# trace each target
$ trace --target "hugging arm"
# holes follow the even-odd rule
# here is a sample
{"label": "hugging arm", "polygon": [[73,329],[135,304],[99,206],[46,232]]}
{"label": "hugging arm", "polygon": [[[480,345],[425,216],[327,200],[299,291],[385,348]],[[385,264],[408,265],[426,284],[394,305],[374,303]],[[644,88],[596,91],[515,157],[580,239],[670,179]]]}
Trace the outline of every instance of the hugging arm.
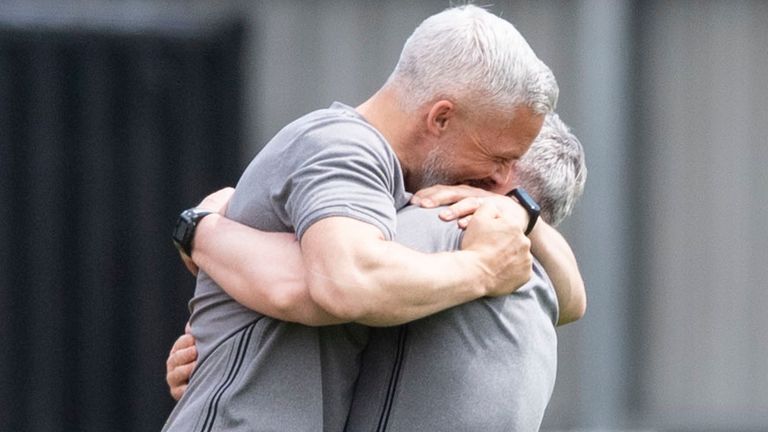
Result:
{"label": "hugging arm", "polygon": [[[540,218],[530,235],[531,251],[544,267],[554,286],[558,301],[559,311],[558,325],[566,324],[582,318],[586,310],[586,295],[585,286],[574,253],[565,239],[558,231]],[[446,186],[438,185],[423,190],[414,195],[413,203],[426,207],[433,207],[443,205],[449,205],[441,214],[441,218],[448,220],[457,220],[461,226],[465,226],[475,210],[484,200],[496,200],[502,203],[507,202],[505,209],[513,209],[520,206],[516,205],[510,206],[512,199],[480,189],[468,186]]]}
{"label": "hugging arm", "polygon": [[274,318],[310,325],[323,325],[351,321],[372,325],[393,325],[414,320],[486,295],[504,295],[529,279],[531,270],[530,242],[522,233],[525,221],[513,221],[501,217],[494,206],[480,210],[468,230],[462,251],[436,254],[424,254],[384,239],[382,233],[372,225],[345,217],[329,217],[316,222],[306,230],[300,247],[293,234],[261,232],[213,213],[198,223],[192,254],[193,261],[236,300],[245,306]]}
{"label": "hugging arm", "polygon": [[218,214],[213,214],[204,218],[198,226],[192,252],[192,260],[240,304],[265,315],[278,319],[312,326],[336,324],[345,321],[330,313],[311,298],[305,279],[305,269],[298,243],[293,233],[275,233],[259,231],[233,221]]}
{"label": "hugging arm", "polygon": [[576,259],[569,245],[559,232],[541,219],[536,225],[530,235],[532,245],[531,250],[544,267],[554,286],[558,301],[559,317],[557,325],[563,325],[581,319],[586,311],[586,297],[585,286],[578,267]]}
{"label": "hugging arm", "polygon": [[205,217],[197,224],[191,258],[181,254],[186,266],[195,274],[200,267],[231,296],[242,305],[263,314],[277,319],[309,325],[327,325],[342,322],[311,300],[304,279],[304,268],[295,235],[291,233],[273,233],[257,231],[221,216],[226,210],[234,188],[224,188],[207,196],[197,207],[215,212]]}
{"label": "hugging arm", "polygon": [[[315,223],[304,235],[301,246],[307,271],[307,282],[313,299],[335,315],[368,325],[390,325],[408,322],[483,296],[505,294],[529,280],[531,259],[528,240],[522,235],[523,223],[516,223],[501,217],[497,207],[489,205],[479,208],[464,238],[462,251],[427,254],[418,252],[394,242],[384,240],[380,231],[371,225],[347,218],[328,218]],[[328,244],[336,246],[329,250]]]}

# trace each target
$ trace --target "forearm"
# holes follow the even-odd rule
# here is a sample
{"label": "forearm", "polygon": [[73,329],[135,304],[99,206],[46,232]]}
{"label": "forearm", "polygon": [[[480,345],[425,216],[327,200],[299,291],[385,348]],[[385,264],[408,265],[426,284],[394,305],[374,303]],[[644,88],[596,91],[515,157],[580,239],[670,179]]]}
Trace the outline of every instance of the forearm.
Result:
{"label": "forearm", "polygon": [[192,258],[197,265],[238,302],[251,309],[277,319],[311,325],[326,325],[342,322],[317,305],[311,297],[304,277],[305,271],[298,243],[293,233],[270,233],[256,230],[213,213],[202,220],[196,230]]}
{"label": "forearm", "polygon": [[584,315],[586,308],[586,295],[584,282],[579,271],[576,259],[569,245],[559,232],[544,222],[540,220],[530,235],[531,241],[531,250],[534,256],[540,261],[554,285],[557,296],[560,311],[558,325],[562,325],[580,319]]}
{"label": "forearm", "polygon": [[[496,289],[514,278],[518,287],[530,277],[530,258],[526,239],[521,246],[524,250],[511,246],[499,254],[504,247],[495,248],[493,252],[469,250],[431,254],[420,253],[393,242],[383,240],[377,229],[361,222],[335,223],[330,218],[314,224],[302,239],[302,249],[308,269],[307,278],[312,296],[323,308],[344,319],[377,326],[393,325],[414,320],[489,294],[489,289]],[[509,268],[520,270],[517,274],[494,272],[495,265],[487,265],[483,259],[490,255],[505,263],[512,263],[519,255],[519,263],[509,264]],[[355,241],[339,240],[347,238]]]}
{"label": "forearm", "polygon": [[396,243],[383,241],[353,261],[338,259],[334,265],[351,270],[342,274],[318,269],[310,270],[310,290],[316,301],[345,319],[375,326],[396,325],[415,320],[481,297],[485,295],[485,289],[478,281],[482,278],[462,258],[463,252],[431,254],[418,253]]}

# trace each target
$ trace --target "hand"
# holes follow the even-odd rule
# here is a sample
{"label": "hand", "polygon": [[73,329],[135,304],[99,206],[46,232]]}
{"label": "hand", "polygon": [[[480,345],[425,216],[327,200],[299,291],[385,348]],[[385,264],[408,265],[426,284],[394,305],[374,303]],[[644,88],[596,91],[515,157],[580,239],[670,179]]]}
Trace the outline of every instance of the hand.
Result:
{"label": "hand", "polygon": [[413,197],[411,202],[426,208],[443,205],[449,206],[439,214],[440,218],[446,221],[457,220],[460,228],[466,228],[471,219],[471,215],[485,202],[493,202],[506,216],[514,221],[524,221],[527,228],[528,213],[512,198],[486,191],[482,189],[464,185],[453,186],[437,185],[418,191]]}
{"label": "hand", "polygon": [[191,333],[190,326],[188,322],[185,328],[185,334],[179,337],[175,342],[172,347],[166,362],[166,381],[169,387],[170,393],[173,398],[178,401],[186,390],[191,375],[196,365],[197,355],[194,338]]}
{"label": "hand", "polygon": [[467,198],[472,198],[492,196],[496,194],[475,187],[464,185],[446,186],[448,185],[435,185],[418,191],[412,196],[411,203],[425,208],[429,208],[453,204]]}
{"label": "hand", "polygon": [[490,202],[486,202],[479,206],[468,226],[462,241],[462,250],[472,251],[477,253],[480,265],[486,277],[486,296],[497,296],[511,293],[530,279],[532,271],[532,256],[530,252],[530,241],[524,234],[525,225],[520,222],[505,216],[497,206]]}
{"label": "hand", "polygon": [[233,187],[225,187],[205,197],[197,207],[201,208],[224,215],[225,214],[230,200],[235,190]]}
{"label": "hand", "polygon": [[517,224],[522,224],[523,232],[527,227],[530,217],[528,213],[516,199],[501,195],[494,194],[484,198],[473,197],[464,199],[450,206],[439,214],[441,218],[447,221],[458,218],[458,225],[462,228],[466,228],[476,210],[484,203],[490,203],[496,206],[505,218],[511,222]]}
{"label": "hand", "polygon": [[186,254],[180,251],[179,250],[180,259],[181,259],[188,270],[193,276],[197,276],[199,269],[197,265],[194,262],[191,257],[190,257]]}

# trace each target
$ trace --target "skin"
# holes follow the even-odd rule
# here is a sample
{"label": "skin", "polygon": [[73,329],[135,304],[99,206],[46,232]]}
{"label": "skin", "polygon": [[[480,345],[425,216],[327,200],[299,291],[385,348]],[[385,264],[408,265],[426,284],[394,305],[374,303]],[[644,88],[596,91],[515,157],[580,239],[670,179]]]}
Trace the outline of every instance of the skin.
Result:
{"label": "skin", "polygon": [[[298,245],[292,236],[262,233],[259,238],[214,215],[206,217],[197,227],[193,259],[237,301],[259,312],[278,319],[314,325],[353,321],[371,325],[394,325],[413,320],[483,296],[508,294],[531,278],[530,242],[522,233],[527,224],[527,213],[520,207],[501,213],[493,204],[478,210],[468,229],[462,251],[437,254],[423,254],[386,240],[377,228],[353,219],[337,217],[320,220],[307,230]],[[412,189],[422,185],[425,160],[431,151],[445,152],[446,176],[452,181],[483,181],[492,189],[507,187],[510,163],[527,150],[540,129],[544,117],[520,107],[506,123],[489,116],[477,116],[483,121],[471,122],[452,101],[442,100],[426,105],[415,114],[398,111],[395,94],[386,88],[356,109],[388,139],[403,166],[407,188]],[[264,244],[274,242],[258,251],[249,251],[243,244]],[[260,276],[270,283],[255,285],[248,282]],[[255,301],[249,302],[250,290],[260,290]],[[285,247],[302,252],[300,259],[286,251]],[[290,281],[279,289],[266,289],[281,281]],[[281,256],[279,260],[265,256],[265,250]],[[259,262],[280,264],[259,267]]]}
{"label": "skin", "polygon": [[[584,284],[579,273],[562,269],[561,263],[566,262],[576,268],[575,257],[559,233],[543,221],[539,221],[530,235],[533,245],[532,250],[537,257],[547,257],[540,260],[546,269],[555,287],[560,311],[558,325],[563,325],[577,320],[584,316],[586,308],[586,297]],[[467,225],[471,216],[485,200],[495,200],[502,208],[512,204],[508,198],[469,186],[445,186],[439,185],[419,191],[413,198],[413,203],[428,207],[451,204],[440,216],[445,220],[456,220],[462,228]],[[187,388],[189,379],[196,365],[197,352],[188,324],[185,333],[176,340],[166,362],[166,378],[172,397],[178,400]],[[225,210],[229,198],[234,190],[229,187],[210,195],[200,204],[201,207],[221,212]],[[185,263],[192,273],[196,275],[198,268],[194,262],[182,255]],[[246,305],[253,299],[245,299]]]}
{"label": "skin", "polygon": [[540,131],[545,116],[534,112],[529,108],[520,106],[507,113],[468,116],[457,102],[449,100],[438,100],[424,106],[413,114],[398,110],[398,95],[394,90],[386,88],[376,93],[372,98],[356,108],[391,144],[403,168],[407,191],[416,191],[433,185],[422,178],[425,162],[430,151],[437,148],[441,153],[443,162],[448,169],[443,173],[447,184],[484,184],[487,191],[500,193],[506,187],[511,170],[511,164],[526,152]]}
{"label": "skin", "polygon": [[[527,221],[527,214],[521,211],[501,214],[494,206],[481,207],[475,213],[474,223],[468,225],[463,250],[451,253],[423,254],[386,240],[377,228],[353,219],[331,217],[316,222],[303,235],[300,247],[305,268],[305,279],[311,298],[321,309],[344,321],[354,321],[371,325],[391,325],[409,321],[482,296],[507,294],[530,279],[532,259],[527,238],[521,234]],[[388,140],[402,165],[407,189],[414,190],[424,186],[424,164],[429,153],[439,149],[444,152],[445,177],[453,182],[480,181],[488,183],[491,190],[502,188],[508,180],[510,164],[525,153],[539,132],[545,117],[526,107],[517,107],[505,123],[492,116],[478,116],[480,121],[468,118],[453,100],[440,100],[426,104],[414,113],[400,111],[397,92],[386,87],[356,109]]]}
{"label": "skin", "polygon": [[[531,250],[545,268],[555,288],[560,311],[558,325],[563,325],[581,319],[586,311],[586,292],[584,282],[580,274],[575,256],[565,240],[552,226],[540,219],[529,236],[532,245]],[[417,192],[411,201],[427,208],[450,204],[440,215],[441,219],[448,221],[456,220],[460,227],[465,228],[469,223],[473,214],[485,200],[493,200],[502,210],[509,209],[511,199],[466,185],[454,186],[437,185]],[[518,183],[512,178],[513,185]]]}
{"label": "skin", "polygon": [[[422,254],[385,239],[376,227],[348,218],[327,218],[313,224],[305,233],[299,246],[293,236],[276,233],[260,233],[261,237],[248,237],[256,230],[238,231],[234,223],[216,215],[207,216],[198,226],[192,258],[236,300],[268,316],[313,325],[353,321],[371,325],[393,325],[414,320],[481,297],[508,294],[531,278],[530,240],[522,234],[527,224],[527,213],[517,204],[503,212],[491,202],[478,206],[467,226],[461,251],[438,254]],[[427,104],[415,113],[398,111],[397,95],[390,89],[381,90],[357,109],[390,143],[402,166],[407,190],[414,190],[430,184],[423,169],[430,153],[439,152],[440,172],[448,182],[478,184],[491,191],[504,191],[510,178],[511,165],[527,151],[541,127],[544,117],[520,106],[506,122],[494,116],[478,116],[479,121],[471,121],[454,101],[440,100]],[[237,248],[237,244],[256,244],[273,255],[279,249],[285,252],[280,266],[252,267],[250,263],[257,261],[251,253]],[[270,276],[275,281],[290,281],[278,290],[270,283],[252,284],[252,277],[264,277],[264,273],[277,270],[284,273]],[[189,359],[191,350],[180,348],[177,352]],[[264,247],[265,238],[276,242],[277,247]],[[228,232],[232,245],[222,240],[222,233]],[[253,288],[272,287],[254,294]],[[169,357],[169,381],[173,364]],[[217,243],[218,247],[199,247]]]}

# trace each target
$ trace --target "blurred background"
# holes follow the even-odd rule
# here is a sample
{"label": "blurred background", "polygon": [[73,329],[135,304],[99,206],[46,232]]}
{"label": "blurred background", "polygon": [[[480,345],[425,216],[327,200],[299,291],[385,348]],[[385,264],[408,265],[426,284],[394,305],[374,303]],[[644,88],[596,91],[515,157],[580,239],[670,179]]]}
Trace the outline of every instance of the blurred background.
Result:
{"label": "blurred background", "polygon": [[[118,1],[84,0],[76,1],[0,1],[0,249],[0,431],[158,431],[174,405],[164,385],[164,362],[171,343],[183,330],[194,282],[178,260],[169,235],[177,214],[216,188],[235,184],[240,172],[266,141],[288,121],[337,100],[356,106],[379,88],[393,68],[406,37],[420,21],[450,5],[447,0]],[[584,143],[590,172],[584,197],[562,229],[577,254],[588,289],[589,306],[585,319],[559,329],[559,377],[542,431],[768,431],[768,235],[768,1],[547,0],[494,2],[489,8],[515,24],[557,76],[561,91],[558,111]]]}

